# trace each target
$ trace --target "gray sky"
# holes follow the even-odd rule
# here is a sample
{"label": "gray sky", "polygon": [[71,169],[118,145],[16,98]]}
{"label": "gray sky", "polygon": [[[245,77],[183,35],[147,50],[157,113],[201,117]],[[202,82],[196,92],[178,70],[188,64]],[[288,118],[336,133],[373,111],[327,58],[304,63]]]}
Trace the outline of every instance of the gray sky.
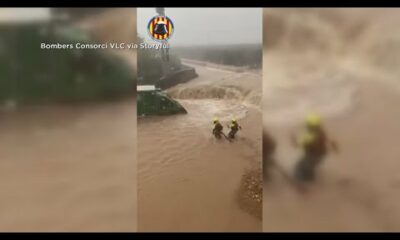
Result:
{"label": "gray sky", "polygon": [[48,8],[0,8],[0,22],[20,22],[36,20],[49,20],[50,18],[50,12]]}
{"label": "gray sky", "polygon": [[[173,35],[170,40],[171,45],[179,46],[188,45],[204,45],[227,44],[252,43],[257,43],[262,44],[262,8],[165,8],[165,14],[171,19],[174,24],[175,28]],[[138,34],[142,37],[144,36],[148,42],[153,42],[149,36],[147,29],[147,25],[151,18],[157,15],[155,8],[138,8],[137,13]]]}

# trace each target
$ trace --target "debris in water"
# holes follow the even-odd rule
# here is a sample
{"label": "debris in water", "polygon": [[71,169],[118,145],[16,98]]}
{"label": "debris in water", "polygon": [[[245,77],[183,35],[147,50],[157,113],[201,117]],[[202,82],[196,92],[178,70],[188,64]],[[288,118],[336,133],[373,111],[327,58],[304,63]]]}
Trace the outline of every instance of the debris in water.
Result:
{"label": "debris in water", "polygon": [[243,174],[240,187],[238,193],[238,198],[240,207],[244,210],[255,216],[261,220],[262,214],[262,175],[261,170],[248,170]]}

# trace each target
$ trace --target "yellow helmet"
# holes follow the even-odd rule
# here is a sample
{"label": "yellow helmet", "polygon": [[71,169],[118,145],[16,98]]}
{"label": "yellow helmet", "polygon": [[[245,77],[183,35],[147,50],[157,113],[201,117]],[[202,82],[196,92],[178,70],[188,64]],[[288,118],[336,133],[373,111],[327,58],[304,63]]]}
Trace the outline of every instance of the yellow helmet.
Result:
{"label": "yellow helmet", "polygon": [[213,123],[215,124],[220,121],[219,120],[218,118],[214,118]]}
{"label": "yellow helmet", "polygon": [[311,113],[307,115],[306,120],[306,125],[310,127],[317,127],[321,126],[322,121],[321,120],[320,116],[314,113]]}
{"label": "yellow helmet", "polygon": [[231,121],[233,122],[231,123],[233,123],[237,122],[236,121],[235,117],[234,119],[233,117]]}

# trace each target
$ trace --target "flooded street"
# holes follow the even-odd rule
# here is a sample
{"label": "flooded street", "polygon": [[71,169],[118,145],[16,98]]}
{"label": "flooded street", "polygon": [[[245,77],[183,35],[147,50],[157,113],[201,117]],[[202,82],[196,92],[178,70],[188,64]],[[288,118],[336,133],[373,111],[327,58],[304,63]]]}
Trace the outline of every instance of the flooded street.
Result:
{"label": "flooded street", "polygon": [[[139,231],[261,231],[261,219],[245,209],[253,206],[241,206],[238,200],[240,196],[239,188],[242,177],[246,169],[261,169],[261,114],[256,105],[246,101],[252,94],[257,95],[258,89],[248,89],[242,85],[247,80],[255,85],[260,84],[260,75],[252,73],[236,73],[199,66],[195,66],[200,77],[187,83],[179,85],[167,91],[172,97],[177,99],[187,110],[188,114],[163,117],[146,117],[138,120],[138,179]],[[236,117],[243,130],[238,133],[238,139],[231,143],[225,139],[216,140],[211,133],[213,127],[212,122],[214,117],[218,117],[224,126],[224,132],[227,133],[226,126],[232,117]]]}

